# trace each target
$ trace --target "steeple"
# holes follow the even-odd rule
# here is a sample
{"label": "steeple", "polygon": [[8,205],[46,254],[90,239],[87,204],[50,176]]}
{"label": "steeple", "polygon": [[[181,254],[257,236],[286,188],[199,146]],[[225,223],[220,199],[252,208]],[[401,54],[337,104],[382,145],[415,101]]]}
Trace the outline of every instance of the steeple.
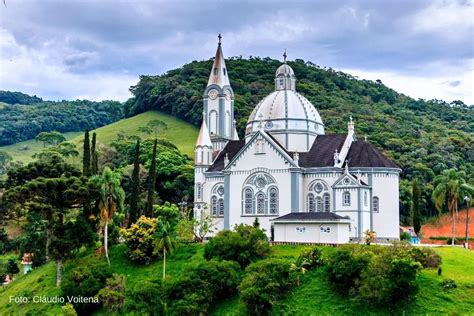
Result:
{"label": "steeple", "polygon": [[196,147],[200,146],[203,147],[205,146],[212,147],[212,143],[210,138],[209,131],[207,127],[206,121],[203,119],[201,126],[196,143]]}
{"label": "steeple", "polygon": [[209,78],[208,82],[208,86],[214,84],[220,86],[221,88],[225,86],[229,86],[230,84],[225,63],[224,57],[221,46],[221,41],[222,37],[220,33],[218,36],[218,45],[216,53],[211,72]]}
{"label": "steeple", "polygon": [[203,115],[203,119],[200,131],[196,142],[195,149],[195,165],[197,166],[201,165],[202,166],[208,166],[212,164],[212,158],[213,146],[210,137],[206,122],[204,118],[204,112]]}
{"label": "steeple", "polygon": [[275,77],[275,90],[291,90],[295,91],[296,81],[296,77],[295,77],[293,69],[287,64],[287,57],[286,48],[283,54],[284,62],[282,65],[280,65],[276,72]]}

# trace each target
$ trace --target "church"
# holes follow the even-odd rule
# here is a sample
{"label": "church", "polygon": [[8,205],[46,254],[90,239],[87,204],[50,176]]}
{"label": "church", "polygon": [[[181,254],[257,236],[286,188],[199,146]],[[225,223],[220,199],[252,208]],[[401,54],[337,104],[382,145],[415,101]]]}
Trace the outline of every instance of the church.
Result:
{"label": "church", "polygon": [[231,229],[238,224],[252,224],[256,218],[271,240],[278,242],[325,243],[344,243],[362,239],[366,230],[375,231],[378,241],[386,241],[399,238],[399,175],[402,170],[368,142],[357,138],[355,123],[351,117],[347,124],[347,134],[326,135],[324,123],[317,109],[302,95],[296,91],[296,75],[285,59],[275,72],[274,90],[256,105],[247,122],[244,139],[239,139],[234,121],[234,96],[219,37],[219,42],[207,85],[203,94],[203,119],[195,148],[195,188],[194,217],[209,216],[213,219],[214,234],[220,230]]}

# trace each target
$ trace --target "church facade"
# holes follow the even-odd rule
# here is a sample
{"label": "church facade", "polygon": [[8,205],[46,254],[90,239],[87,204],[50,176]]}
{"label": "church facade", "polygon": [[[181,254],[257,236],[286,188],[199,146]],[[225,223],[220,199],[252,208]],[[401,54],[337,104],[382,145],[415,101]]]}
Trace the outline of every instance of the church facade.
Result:
{"label": "church facade", "polygon": [[260,225],[274,241],[341,243],[361,239],[365,230],[375,231],[378,239],[399,239],[399,178],[400,168],[369,143],[356,137],[355,125],[351,117],[347,125],[347,134],[326,135],[324,123],[317,110],[305,97],[296,91],[296,77],[292,68],[285,61],[275,72],[275,90],[258,103],[248,119],[244,138],[239,140],[234,119],[234,97],[219,38],[219,43],[207,86],[203,94],[203,120],[195,148],[195,188],[194,217],[209,216],[213,219],[216,232],[242,223],[251,225],[257,217]]}

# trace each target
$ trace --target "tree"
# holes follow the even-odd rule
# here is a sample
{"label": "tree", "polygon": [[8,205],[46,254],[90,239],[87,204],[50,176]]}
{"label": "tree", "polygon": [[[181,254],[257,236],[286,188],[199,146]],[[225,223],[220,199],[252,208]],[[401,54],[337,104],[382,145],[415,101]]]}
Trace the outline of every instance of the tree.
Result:
{"label": "tree", "polygon": [[156,257],[156,253],[154,251],[154,239],[153,237],[157,228],[157,219],[141,216],[136,223],[133,223],[130,228],[120,230],[121,235],[124,239],[127,246],[127,250],[125,253],[128,258],[133,261],[142,264],[148,264]]}
{"label": "tree", "polygon": [[7,167],[8,164],[13,160],[11,156],[6,152],[4,151],[0,151],[0,175],[4,173],[6,171]]}
{"label": "tree", "polygon": [[442,174],[435,177],[434,182],[435,188],[432,195],[436,208],[441,211],[445,205],[446,205],[452,218],[452,245],[454,245],[456,236],[455,235],[455,216],[457,215],[458,207],[458,203],[465,195],[472,196],[474,193],[474,187],[466,183],[465,179],[466,175],[463,171],[457,171],[454,169],[450,169],[442,172]]}
{"label": "tree", "polygon": [[83,152],[83,172],[84,176],[88,176],[87,177],[91,175],[91,155],[90,148],[89,131],[86,131],[84,135]]}
{"label": "tree", "polygon": [[117,171],[112,171],[109,167],[105,167],[101,176],[95,176],[91,181],[96,184],[99,189],[99,204],[101,224],[103,228],[105,252],[108,264],[110,265],[110,261],[108,253],[108,224],[113,218],[116,211],[122,209],[125,195],[124,191],[121,186],[121,173]]}
{"label": "tree", "polygon": [[13,276],[18,273],[20,272],[17,262],[13,258],[9,258],[6,265],[6,271],[9,275]]}
{"label": "tree", "polygon": [[414,230],[416,234],[420,234],[419,233],[421,229],[421,219],[420,206],[421,194],[419,186],[419,182],[416,178],[412,183],[412,200],[413,198],[412,208],[413,224]]}
{"label": "tree", "polygon": [[139,175],[140,167],[140,140],[137,140],[134,155],[133,168],[131,188],[130,203],[130,209],[129,213],[130,215],[129,220],[129,224],[136,222],[138,218],[139,213],[138,206],[140,191],[140,179]]}
{"label": "tree", "polygon": [[158,223],[154,238],[154,251],[157,253],[161,253],[163,257],[163,280],[165,280],[166,274],[166,254],[172,252],[173,248],[173,240],[171,236],[171,232],[169,231],[170,227],[169,223],[160,220]]}
{"label": "tree", "polygon": [[54,132],[42,132],[38,134],[35,138],[36,143],[37,142],[43,142],[43,146],[45,147],[48,145],[57,145],[61,143],[62,142],[66,141],[66,138],[60,133],[56,131],[52,131]]}
{"label": "tree", "polygon": [[156,167],[157,145],[157,139],[155,139],[153,147],[153,151],[151,163],[149,173],[147,184],[148,193],[147,198],[147,202],[146,206],[145,213],[147,216],[152,217],[153,215],[153,203],[155,190],[156,176]]}
{"label": "tree", "polygon": [[94,131],[92,135],[91,152],[91,174],[94,175],[98,174],[98,156],[96,146],[96,134]]}

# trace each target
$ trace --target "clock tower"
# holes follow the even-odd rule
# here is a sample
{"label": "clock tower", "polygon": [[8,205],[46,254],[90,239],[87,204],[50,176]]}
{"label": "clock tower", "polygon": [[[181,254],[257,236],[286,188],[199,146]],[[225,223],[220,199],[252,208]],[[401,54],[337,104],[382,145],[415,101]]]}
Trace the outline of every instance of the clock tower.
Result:
{"label": "clock tower", "polygon": [[214,154],[216,154],[222,150],[229,140],[234,140],[238,139],[234,121],[234,94],[229,82],[228,72],[226,67],[221,45],[221,36],[219,33],[218,40],[218,46],[206,89],[204,90],[203,97],[204,119],[208,128],[211,141],[213,146]]}

